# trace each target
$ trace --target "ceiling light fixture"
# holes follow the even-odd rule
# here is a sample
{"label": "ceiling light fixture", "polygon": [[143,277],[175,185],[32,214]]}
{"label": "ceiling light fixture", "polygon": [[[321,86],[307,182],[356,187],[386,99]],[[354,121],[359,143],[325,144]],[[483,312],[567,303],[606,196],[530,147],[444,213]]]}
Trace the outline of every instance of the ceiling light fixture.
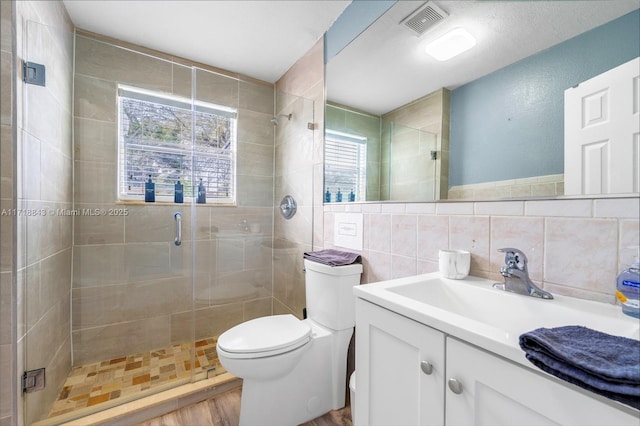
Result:
{"label": "ceiling light fixture", "polygon": [[445,61],[454,57],[472,48],[476,43],[475,38],[467,31],[463,28],[457,28],[450,31],[428,44],[425,49],[426,53],[440,61]]}

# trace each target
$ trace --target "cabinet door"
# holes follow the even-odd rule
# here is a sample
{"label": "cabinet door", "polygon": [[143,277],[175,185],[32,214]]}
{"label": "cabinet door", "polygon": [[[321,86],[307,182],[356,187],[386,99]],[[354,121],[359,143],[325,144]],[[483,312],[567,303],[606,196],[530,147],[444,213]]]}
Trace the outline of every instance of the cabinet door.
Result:
{"label": "cabinet door", "polygon": [[[446,396],[446,424],[451,426],[474,425],[498,426],[575,425],[614,425],[618,426],[627,425],[638,426],[639,419],[630,407],[628,410],[616,408],[592,393],[562,382],[542,372],[533,371],[449,337],[447,341]],[[447,383],[454,378],[462,386],[461,393],[455,393]]]}
{"label": "cabinet door", "polygon": [[443,390],[444,370],[444,335],[438,331],[358,298],[356,304],[356,390],[355,417],[357,425],[404,425],[444,425],[444,394]]}

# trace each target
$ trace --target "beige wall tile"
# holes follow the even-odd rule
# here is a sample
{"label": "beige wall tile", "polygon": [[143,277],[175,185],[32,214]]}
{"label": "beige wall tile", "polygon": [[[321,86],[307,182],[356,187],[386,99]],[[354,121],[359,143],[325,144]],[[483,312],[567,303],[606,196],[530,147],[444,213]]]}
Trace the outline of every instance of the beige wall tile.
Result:
{"label": "beige wall tile", "polygon": [[408,257],[402,256],[392,255],[391,260],[392,263],[391,268],[392,269],[391,278],[393,279],[416,275],[417,271],[417,263],[415,257]]}
{"label": "beige wall tile", "polygon": [[[101,327],[95,327],[79,330],[72,333],[74,345],[73,349],[75,365],[81,365],[150,350],[150,348],[162,348],[168,346],[172,343],[170,337],[172,332],[170,316],[166,315],[140,320],[123,322]],[[100,342],[99,346],[95,342]]]}
{"label": "beige wall tile", "polygon": [[[3,95],[0,100],[0,124],[4,126],[11,126],[12,122],[12,107],[13,97],[11,96],[12,92],[12,87],[11,80],[13,63],[10,49],[6,51],[3,49],[0,53],[0,62],[2,66],[0,70],[0,89]],[[2,31],[6,31],[6,28],[3,22]],[[1,2],[4,8],[5,2]],[[9,30],[11,27],[9,24]]]}
{"label": "beige wall tile", "polygon": [[373,215],[370,217],[369,242],[369,249],[373,251],[386,252],[390,252],[391,248],[391,215],[381,214],[383,215]]}
{"label": "beige wall tile", "polygon": [[[117,87],[115,82],[96,78],[91,75],[81,75],[76,73],[74,79],[74,113],[75,117],[84,118],[115,123],[117,120]],[[80,52],[76,56],[81,57]]]}
{"label": "beige wall tile", "polygon": [[108,122],[98,120],[79,117],[75,117],[74,122],[74,159],[78,161],[91,161],[113,163],[117,162],[117,155],[116,148],[118,143],[117,136],[117,129],[112,122]]}
{"label": "beige wall tile", "polygon": [[266,297],[268,298],[257,299],[243,303],[243,320],[246,321],[256,318],[271,315],[272,313],[273,297]]}
{"label": "beige wall tile", "polygon": [[[126,246],[123,244],[106,244],[102,245],[76,245],[73,249],[74,256],[73,269],[73,288],[88,287],[125,283],[127,280],[127,270],[124,266],[126,257]],[[114,265],[120,265],[120,267],[114,267]]]}
{"label": "beige wall tile", "polygon": [[119,323],[125,321],[133,321],[185,311],[191,309],[192,300],[190,279],[180,277],[126,284],[74,289],[72,298],[73,314],[73,330],[78,331],[82,329]]}
{"label": "beige wall tile", "polygon": [[424,259],[437,263],[439,250],[450,248],[449,241],[449,218],[445,216],[423,215],[418,215],[418,225],[417,234],[418,238],[417,247],[417,258]]}
{"label": "beige wall tile", "polygon": [[[209,338],[214,336],[218,336],[223,332],[232,327],[243,322],[243,303],[234,303],[225,305],[197,309],[195,312],[195,339]],[[171,344],[183,343],[191,341],[192,331],[192,312],[184,312],[186,313],[175,314],[171,316]]]}
{"label": "beige wall tile", "polygon": [[618,226],[615,220],[601,219],[589,219],[547,218],[545,224],[545,245],[544,249],[545,261],[544,280],[554,283],[613,295],[615,288],[614,284],[617,273],[617,238]]}
{"label": "beige wall tile", "polygon": [[638,252],[638,248],[640,245],[640,219],[619,220],[619,261],[618,270],[621,270],[625,269],[634,262],[637,256],[639,256]]}
{"label": "beige wall tile", "polygon": [[76,36],[76,75],[80,74],[94,77],[103,80],[127,84],[143,88],[161,90],[169,93],[172,88],[172,62],[154,58],[148,55],[139,54],[131,50],[122,48],[103,42],[98,41],[82,36]]}
{"label": "beige wall tile", "polygon": [[[125,216],[117,214],[112,215],[107,213],[111,210],[117,212],[121,212],[125,207],[121,205],[113,204],[78,204],[74,205],[77,213],[73,220],[74,226],[74,245],[86,245],[109,244],[124,243],[125,229]],[[93,214],[97,211],[103,211],[108,212],[105,214]]]}
{"label": "beige wall tile", "polygon": [[417,217],[414,215],[392,215],[391,222],[391,252],[398,255],[405,256],[416,257],[417,247]]}
{"label": "beige wall tile", "polygon": [[256,112],[246,109],[240,109],[238,113],[238,142],[243,143],[264,145],[272,148],[274,145],[275,126],[270,121],[274,113],[266,113]]}
{"label": "beige wall tile", "polygon": [[[199,100],[219,105],[238,108],[239,106],[240,91],[239,87],[243,84],[237,79],[201,69],[196,69],[195,78],[195,98]],[[185,84],[190,84],[191,78],[188,79],[182,78]],[[252,99],[251,93],[247,98]]]}
{"label": "beige wall tile", "polygon": [[273,114],[274,108],[274,87],[246,81],[239,81],[239,108],[266,114]]}
{"label": "beige wall tile", "polygon": [[458,216],[450,216],[450,248],[467,250],[471,252],[471,273],[478,271],[487,271],[489,268],[489,248],[490,248],[488,235],[490,222],[489,217],[477,216],[472,217]]}

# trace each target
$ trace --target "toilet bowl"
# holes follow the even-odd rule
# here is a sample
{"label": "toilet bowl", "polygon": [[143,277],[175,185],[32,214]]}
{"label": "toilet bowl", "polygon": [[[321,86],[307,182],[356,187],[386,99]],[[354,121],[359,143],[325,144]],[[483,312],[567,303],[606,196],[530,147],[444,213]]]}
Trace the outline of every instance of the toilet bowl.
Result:
{"label": "toilet bowl", "polygon": [[260,380],[265,380],[281,376],[292,369],[298,362],[303,354],[309,347],[308,343],[311,339],[311,326],[289,314],[287,315],[279,315],[251,320],[234,327],[219,337],[217,344],[218,356],[226,369],[233,374],[241,373],[244,378]]}
{"label": "toilet bowl", "polygon": [[305,280],[308,318],[302,321],[290,314],[258,318],[238,325],[225,332],[218,338],[217,347],[220,363],[231,373],[243,379],[240,419],[240,426],[277,426],[298,425],[345,405],[346,355],[355,322],[355,302],[351,288],[359,283],[362,268],[360,264],[335,267],[319,264],[305,260],[306,275]]}

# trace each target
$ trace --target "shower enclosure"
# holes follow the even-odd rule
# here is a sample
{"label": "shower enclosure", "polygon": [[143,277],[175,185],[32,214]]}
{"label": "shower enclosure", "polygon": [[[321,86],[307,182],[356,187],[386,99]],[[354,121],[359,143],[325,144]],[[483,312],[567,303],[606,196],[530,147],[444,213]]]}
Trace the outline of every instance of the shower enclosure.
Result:
{"label": "shower enclosure", "polygon": [[[276,215],[273,202],[284,192],[295,195],[303,211],[311,205],[311,176],[304,164],[278,166],[313,146],[313,132],[306,127],[313,121],[313,101],[273,90],[275,86],[87,33],[65,31],[28,20],[21,43],[26,60],[46,66],[46,85],[21,84],[17,169],[18,231],[18,342],[23,346],[18,368],[27,371],[46,369],[46,387],[28,390],[23,399],[24,423],[31,424],[50,417],[74,418],[156,392],[223,373],[215,353],[216,337],[228,328],[249,319],[298,308],[297,303],[285,303],[294,281],[302,278],[295,264],[308,247],[289,242],[289,233],[301,232],[307,245],[312,243],[311,229],[304,220],[288,230]],[[155,203],[143,201],[149,174],[155,186]],[[179,179],[184,189],[184,203],[174,203],[174,189]],[[206,187],[207,204],[196,203],[199,182]],[[289,185],[282,182],[297,174],[307,176]],[[278,274],[283,286],[274,288],[274,274]],[[284,151],[276,148],[297,146],[294,150]]]}

